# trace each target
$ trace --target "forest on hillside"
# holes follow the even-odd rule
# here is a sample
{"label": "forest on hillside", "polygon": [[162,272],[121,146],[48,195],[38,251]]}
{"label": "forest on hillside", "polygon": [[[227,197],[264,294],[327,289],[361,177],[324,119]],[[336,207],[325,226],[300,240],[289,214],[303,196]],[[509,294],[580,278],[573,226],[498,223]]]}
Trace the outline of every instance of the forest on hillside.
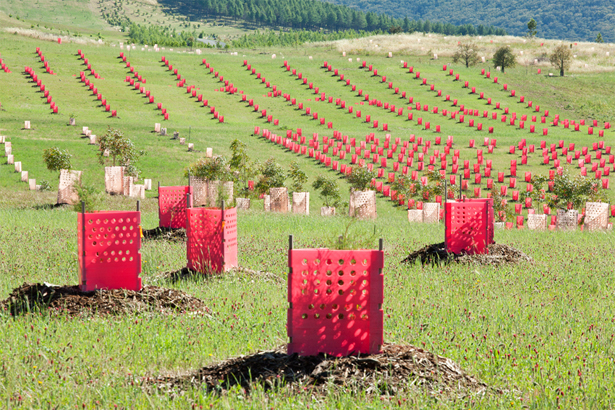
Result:
{"label": "forest on hillside", "polygon": [[568,1],[550,0],[535,1],[521,0],[415,0],[411,2],[406,0],[329,0],[336,4],[344,5],[367,12],[383,13],[394,16],[406,16],[411,19],[460,25],[471,24],[493,25],[505,30],[510,34],[520,36],[526,34],[528,21],[533,17],[538,24],[538,36],[543,38],[585,41],[594,41],[600,31],[605,42],[615,42],[615,1],[573,0]]}
{"label": "forest on hillside", "polygon": [[[180,2],[173,0],[162,1],[165,6],[182,12],[194,19],[209,18],[232,18],[238,23],[248,24],[257,28],[280,29],[289,33],[281,33],[276,40],[274,33],[255,33],[253,37],[245,36],[233,44],[240,47],[262,45],[284,45],[290,42],[294,45],[310,41],[319,41],[346,38],[354,38],[372,34],[389,33],[414,32],[437,33],[449,35],[506,35],[506,30],[492,26],[466,24],[458,25],[447,23],[413,20],[407,18],[394,18],[383,13],[365,12],[352,8],[314,0],[187,0]],[[192,46],[202,34],[195,31],[178,31],[169,27],[140,25],[132,23],[129,29],[130,40],[142,44],[156,44],[166,46]]]}

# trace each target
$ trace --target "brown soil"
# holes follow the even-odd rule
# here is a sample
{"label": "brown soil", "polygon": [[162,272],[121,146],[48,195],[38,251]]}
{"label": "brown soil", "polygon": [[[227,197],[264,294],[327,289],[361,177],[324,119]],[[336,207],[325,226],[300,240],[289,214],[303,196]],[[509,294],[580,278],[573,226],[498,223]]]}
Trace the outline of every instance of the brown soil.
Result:
{"label": "brown soil", "polygon": [[514,264],[522,262],[531,262],[532,258],[516,248],[502,244],[492,244],[488,246],[489,254],[471,255],[447,253],[444,242],[440,243],[428,245],[410,254],[400,262],[405,263],[414,263],[419,260],[422,265],[429,264],[433,265],[446,264],[453,262],[468,264],[492,265],[509,264]]}
{"label": "brown soil", "polygon": [[237,384],[249,392],[254,384],[261,384],[265,390],[285,386],[295,393],[307,391],[313,393],[325,395],[333,389],[342,389],[356,394],[381,395],[386,394],[393,395],[417,386],[427,389],[431,394],[451,394],[464,396],[485,392],[487,385],[470,376],[451,360],[409,345],[404,346],[385,344],[381,353],[371,355],[336,358],[323,355],[303,357],[296,354],[290,355],[286,354],[286,347],[281,347],[275,350],[259,352],[251,355],[238,357],[179,376],[161,376],[153,380],[154,384],[161,390],[176,394],[184,389],[205,385],[209,391],[225,392]]}
{"label": "brown soil", "polygon": [[187,240],[186,231],[185,229],[181,228],[176,229],[163,227],[158,227],[148,230],[143,230],[142,232],[144,240],[165,240],[175,242],[184,242]]}
{"label": "brown soil", "polygon": [[14,289],[7,299],[0,301],[0,311],[8,311],[14,316],[34,311],[46,311],[66,314],[73,316],[85,313],[95,313],[100,315],[134,313],[148,311],[156,311],[165,313],[190,311],[194,312],[211,313],[203,301],[178,290],[161,288],[152,286],[145,286],[141,291],[117,290],[100,290],[88,292],[81,292],[78,286],[58,286],[45,283],[30,284],[25,282],[21,287]]}

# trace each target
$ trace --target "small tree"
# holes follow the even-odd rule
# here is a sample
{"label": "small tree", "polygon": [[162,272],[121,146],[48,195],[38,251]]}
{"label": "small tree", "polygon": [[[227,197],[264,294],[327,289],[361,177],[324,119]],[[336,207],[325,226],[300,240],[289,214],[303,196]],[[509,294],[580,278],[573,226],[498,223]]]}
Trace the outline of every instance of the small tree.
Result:
{"label": "small tree", "polygon": [[43,151],[43,159],[46,166],[49,171],[54,172],[58,172],[63,169],[67,170],[71,170],[72,168],[71,160],[72,156],[68,150],[61,150],[56,147],[47,149]]}
{"label": "small tree", "polygon": [[292,181],[290,189],[291,188],[292,192],[302,192],[303,188],[303,184],[305,184],[308,179],[306,175],[300,168],[296,161],[290,164],[290,169],[287,175]]}
{"label": "small tree", "polygon": [[[100,146],[99,161],[103,166],[108,162],[110,157],[113,166],[121,166],[125,167],[125,174],[131,176],[138,177],[140,172],[136,167],[136,163],[141,156],[144,155],[144,151],[137,150],[132,141],[124,136],[120,130],[109,127],[105,135],[100,138],[99,143]],[[105,157],[105,152],[108,152],[109,157]]]}
{"label": "small tree", "polygon": [[527,31],[527,36],[531,38],[535,37],[537,33],[537,24],[536,22],[532,17],[528,23],[527,22],[528,33]]}
{"label": "small tree", "polygon": [[565,70],[568,70],[570,67],[572,57],[572,53],[569,48],[562,44],[555,48],[553,52],[549,57],[550,61],[554,68],[558,69],[560,72],[560,76],[564,76]]}
{"label": "small tree", "polygon": [[185,171],[185,177],[192,176],[204,179],[208,181],[220,181],[225,182],[231,179],[230,169],[224,156],[215,156],[211,158],[201,158],[196,162],[190,165]]}
{"label": "small tree", "polygon": [[365,191],[369,189],[372,179],[376,177],[376,173],[374,171],[370,171],[367,167],[363,166],[359,166],[352,169],[351,174],[346,177],[348,182],[351,186],[351,189],[358,191]]}
{"label": "small tree", "polygon": [[286,174],[280,165],[272,158],[270,158],[260,166],[259,170],[261,175],[255,187],[256,191],[260,193],[267,193],[270,188],[275,188],[284,187],[286,178]]}
{"label": "small tree", "polygon": [[[556,209],[568,209],[570,204],[573,209],[579,209],[583,207],[586,202],[606,202],[606,196],[600,185],[590,178],[580,175],[573,177],[567,171],[560,175],[556,175],[553,181],[553,186],[552,195],[547,195],[544,201],[550,207]],[[532,179],[532,183],[534,187],[534,191],[541,192],[550,180],[545,176],[536,175]]]}
{"label": "small tree", "polygon": [[509,46],[503,46],[498,48],[495,53],[493,57],[493,62],[495,67],[501,67],[502,73],[504,73],[506,67],[514,67],[516,64],[516,57]]}
{"label": "small tree", "polygon": [[329,178],[321,175],[313,182],[312,187],[317,190],[320,190],[320,197],[323,201],[324,206],[329,207],[339,207],[341,203],[341,197],[339,187],[337,183],[333,177]]}
{"label": "small tree", "polygon": [[256,175],[259,164],[251,161],[247,153],[247,148],[245,144],[239,140],[235,139],[230,146],[232,152],[232,156],[229,165],[231,173],[231,177],[235,183],[240,185],[239,194],[244,197],[249,197],[250,191],[248,185],[248,181]]}
{"label": "small tree", "polygon": [[405,199],[406,198],[410,198],[415,196],[417,192],[416,189],[416,184],[406,175],[401,174],[397,177],[391,186],[393,190],[397,191],[399,195],[403,195]]}
{"label": "small tree", "polygon": [[597,35],[595,42],[598,43],[603,43],[603,38],[601,33],[599,32]]}
{"label": "small tree", "polygon": [[456,63],[461,61],[468,69],[468,67],[476,65],[480,59],[478,53],[478,49],[476,45],[472,43],[462,43],[458,45],[457,50],[453,56],[453,61]]}

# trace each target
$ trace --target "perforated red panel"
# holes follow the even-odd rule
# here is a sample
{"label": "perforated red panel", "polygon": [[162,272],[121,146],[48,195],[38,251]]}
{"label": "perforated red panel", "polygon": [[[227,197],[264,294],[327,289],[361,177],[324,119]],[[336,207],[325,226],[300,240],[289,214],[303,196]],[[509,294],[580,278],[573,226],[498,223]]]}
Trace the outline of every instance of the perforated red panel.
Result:
{"label": "perforated red panel", "polygon": [[90,291],[98,289],[117,289],[140,290],[142,286],[140,275],[141,271],[140,239],[140,212],[112,211],[105,211],[93,213],[78,214],[78,244],[80,275],[80,287],[82,291]]}
{"label": "perforated red panel", "polygon": [[188,219],[187,224],[187,249],[188,269],[204,273],[225,271],[238,264],[237,253],[237,213],[236,208],[226,209],[223,222],[222,217],[222,210],[217,208],[189,208],[187,212]]}
{"label": "perforated red panel", "polygon": [[322,353],[337,356],[345,356],[354,353],[368,354],[378,352],[383,342],[383,313],[382,309],[383,297],[383,252],[374,250],[339,251],[324,249],[299,249],[289,251],[289,263],[288,300],[290,304],[287,316],[287,330],[290,341],[288,348],[288,354],[315,355]]}
{"label": "perforated red panel", "polygon": [[[168,186],[159,188],[159,226],[169,228],[186,228],[186,193],[192,193],[192,187],[188,186]],[[192,204],[192,195],[190,200]]]}
{"label": "perforated red panel", "polygon": [[461,202],[448,202],[445,204],[446,216],[446,229],[445,234],[447,252],[458,254],[462,253],[469,254],[483,254],[488,252],[487,245],[493,242],[493,225],[494,221],[492,199],[479,199],[475,200],[468,200]]}

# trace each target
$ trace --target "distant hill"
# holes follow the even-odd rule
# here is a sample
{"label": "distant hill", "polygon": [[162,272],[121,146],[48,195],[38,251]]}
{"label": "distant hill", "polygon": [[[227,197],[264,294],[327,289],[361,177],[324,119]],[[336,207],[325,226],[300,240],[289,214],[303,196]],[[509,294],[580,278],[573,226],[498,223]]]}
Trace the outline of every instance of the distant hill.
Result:
{"label": "distant hill", "polygon": [[615,42],[615,1],[573,0],[568,1],[552,0],[535,1],[531,0],[414,0],[330,0],[334,3],[344,5],[364,11],[384,13],[398,18],[406,16],[412,20],[428,20],[432,23],[436,22],[449,23],[456,25],[472,24],[477,25],[491,25],[504,29],[511,35],[524,35],[527,31],[527,22],[533,17],[538,24],[538,36],[544,38],[586,41],[594,41],[599,31],[606,42]]}

